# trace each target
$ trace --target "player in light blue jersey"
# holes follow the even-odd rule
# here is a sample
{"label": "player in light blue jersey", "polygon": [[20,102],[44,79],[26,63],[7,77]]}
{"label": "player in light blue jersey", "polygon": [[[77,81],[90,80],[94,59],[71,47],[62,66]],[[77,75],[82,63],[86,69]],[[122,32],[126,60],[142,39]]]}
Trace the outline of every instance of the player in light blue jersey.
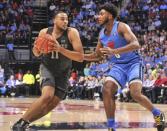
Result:
{"label": "player in light blue jersey", "polygon": [[107,59],[113,66],[109,72],[103,87],[103,99],[105,110],[107,117],[107,124],[109,131],[115,131],[115,110],[116,106],[115,105],[115,101],[114,97],[118,89],[125,86],[126,82],[128,82],[130,91],[132,98],[148,110],[153,113],[155,119],[156,125],[158,131],[164,131],[165,125],[165,118],[164,114],[159,109],[155,108],[148,98],[141,93],[142,87],[142,77],[143,75],[140,55],[139,55],[138,51],[140,47],[139,43],[136,37],[128,25],[122,22],[116,21],[117,13],[118,15],[117,8],[112,4],[106,4],[101,7],[98,17],[99,24],[105,27],[100,31],[98,41],[95,52],[91,54],[85,54],[84,59],[88,61],[96,61],[101,59],[107,56]]}

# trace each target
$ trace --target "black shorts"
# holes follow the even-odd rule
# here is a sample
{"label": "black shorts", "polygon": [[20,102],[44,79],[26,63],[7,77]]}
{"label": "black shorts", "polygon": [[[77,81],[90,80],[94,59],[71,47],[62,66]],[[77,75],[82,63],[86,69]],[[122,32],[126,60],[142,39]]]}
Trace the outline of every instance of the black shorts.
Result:
{"label": "black shorts", "polygon": [[54,73],[54,70],[53,72],[49,70],[42,64],[40,66],[40,78],[41,76],[40,83],[40,87],[43,88],[45,86],[51,86],[55,88],[55,95],[61,99],[64,99],[66,97],[68,85],[69,85],[69,73],[70,75],[69,71],[67,71],[59,73]]}

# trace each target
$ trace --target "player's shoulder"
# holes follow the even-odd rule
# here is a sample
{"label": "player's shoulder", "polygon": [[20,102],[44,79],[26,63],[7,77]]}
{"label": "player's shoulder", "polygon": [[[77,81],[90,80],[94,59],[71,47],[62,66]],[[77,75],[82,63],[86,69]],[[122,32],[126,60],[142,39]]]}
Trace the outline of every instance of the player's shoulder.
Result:
{"label": "player's shoulder", "polygon": [[124,28],[129,25],[123,22],[119,22],[119,27],[117,28]]}
{"label": "player's shoulder", "polygon": [[73,33],[78,33],[78,30],[76,28],[72,27],[68,27],[68,32]]}
{"label": "player's shoulder", "polygon": [[39,31],[42,33],[46,33],[48,29],[49,28],[44,28]]}
{"label": "player's shoulder", "polygon": [[123,32],[128,29],[130,29],[129,25],[123,22],[119,22],[118,31],[119,32]]}
{"label": "player's shoulder", "polygon": [[47,33],[48,28],[44,28],[39,31],[39,36],[40,36]]}

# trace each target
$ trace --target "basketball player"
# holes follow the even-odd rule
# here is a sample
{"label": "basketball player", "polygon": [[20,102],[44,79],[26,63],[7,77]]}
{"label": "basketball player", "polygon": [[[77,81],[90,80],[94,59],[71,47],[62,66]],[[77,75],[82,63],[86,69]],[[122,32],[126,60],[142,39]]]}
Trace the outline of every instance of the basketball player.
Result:
{"label": "basketball player", "polygon": [[98,16],[98,20],[99,24],[104,26],[104,28],[100,31],[97,45],[95,53],[89,54],[85,54],[84,59],[88,61],[90,61],[99,60],[105,56],[106,56],[108,61],[113,65],[108,75],[104,84],[103,91],[103,99],[105,110],[107,117],[107,122],[108,130],[111,131],[116,131],[115,122],[115,101],[114,97],[118,89],[125,86],[126,82],[128,82],[132,98],[151,112],[153,113],[158,131],[164,131],[165,125],[165,119],[164,115],[159,109],[155,108],[148,98],[141,94],[142,86],[142,70],[141,59],[137,51],[140,47],[139,43],[136,37],[133,33],[128,25],[122,22],[116,21],[117,13],[118,15],[117,9],[118,8],[111,4],[107,4],[103,5],[100,11]]}
{"label": "basketball player", "polygon": [[54,26],[52,27],[47,28],[43,29],[39,32],[39,36],[47,33],[53,36],[54,36],[56,44],[55,48],[55,52],[58,52],[58,58],[56,58],[56,53],[50,53],[46,55],[43,55],[34,48],[33,47],[33,52],[35,56],[39,57],[40,56],[42,57],[42,61],[40,67],[40,74],[41,78],[42,78],[40,82],[42,89],[42,95],[32,104],[28,110],[22,117],[22,118],[15,123],[12,128],[13,131],[25,131],[29,124],[45,115],[57,106],[60,101],[65,98],[67,88],[68,84],[69,75],[72,64],[72,60],[80,62],[82,62],[84,57],[83,53],[83,49],[80,38],[79,33],[75,28],[68,27],[68,17],[66,13],[61,11],[57,13],[56,12],[53,19],[54,21]]}

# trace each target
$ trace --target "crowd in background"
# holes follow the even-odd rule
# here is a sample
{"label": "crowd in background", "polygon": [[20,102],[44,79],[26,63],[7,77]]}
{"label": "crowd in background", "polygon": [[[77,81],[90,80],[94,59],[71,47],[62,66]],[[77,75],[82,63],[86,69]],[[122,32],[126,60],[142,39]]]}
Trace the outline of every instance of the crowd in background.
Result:
{"label": "crowd in background", "polygon": [[[120,14],[118,19],[123,21],[127,23],[131,28],[137,37],[141,45],[141,49],[140,52],[143,58],[144,81],[143,82],[143,93],[149,97],[154,103],[167,103],[167,63],[167,0],[156,0],[152,1],[142,0],[132,0],[127,3],[123,5],[121,0],[113,0],[112,3],[114,3],[119,7],[121,7]],[[51,0],[48,4],[48,13],[50,16],[48,23],[50,27],[53,24],[51,18],[54,11],[64,10],[68,13],[69,17],[69,25],[75,27],[79,30],[84,47],[95,46],[100,28],[96,21],[97,15],[98,7],[104,3],[110,3],[112,0],[79,0],[75,1],[71,0],[64,0],[60,2],[59,0]],[[73,70],[71,73],[71,76],[69,80],[70,85],[67,97],[78,99],[102,99],[102,85],[105,79],[105,76],[108,72],[112,66],[111,64],[104,60],[105,61],[87,63],[84,69],[80,71]],[[118,91],[116,95],[121,101],[132,101],[129,92],[128,85],[123,89]],[[17,17],[17,13],[20,13],[19,8],[23,9],[24,14],[30,7],[31,10],[31,6],[26,7],[23,6],[25,1],[16,6],[20,7],[14,10],[12,5],[15,4],[11,2],[8,6],[11,7],[6,9],[9,13],[11,10],[16,13],[11,14]],[[12,17],[16,19],[11,22],[17,24],[17,31],[7,30],[6,29],[9,26],[5,25],[5,33],[5,35],[10,34],[10,32],[14,34],[21,31],[19,27],[22,23],[22,22],[17,21],[16,17]],[[30,25],[31,21],[27,22],[29,17],[23,18],[26,16],[22,17],[23,23],[26,23]],[[34,83],[30,86],[33,92],[36,82],[34,77]],[[21,79],[23,85],[27,85],[23,79],[24,77]],[[15,76],[15,80],[17,80],[14,72],[13,74],[9,75],[11,79],[11,75]],[[1,9],[1,14],[4,14],[4,8]],[[6,19],[7,16],[8,12],[5,16]],[[2,76],[1,71],[0,72],[0,76]],[[36,94],[39,94],[38,90]],[[28,1],[31,3],[31,0]],[[31,95],[31,89],[30,92]]]}
{"label": "crowd in background", "polygon": [[13,44],[12,46],[17,45],[17,46],[22,45],[30,44],[30,40],[31,28],[32,23],[33,11],[32,5],[33,0],[5,0],[4,2],[0,2],[0,45],[2,45]]}
{"label": "crowd in background", "polygon": [[40,78],[39,74],[38,72],[35,76],[34,73],[30,70],[26,70],[25,73],[22,69],[16,70],[18,71],[11,70],[7,72],[6,72],[4,68],[0,65],[0,96],[8,96],[6,97],[13,96],[22,96],[27,97],[32,96],[36,96],[40,94],[39,82]]}
{"label": "crowd in background", "polygon": [[50,16],[49,25],[53,25],[52,21],[52,17],[55,10],[56,11],[62,10],[66,11],[69,17],[70,24],[68,24],[72,27],[76,27],[79,31],[83,45],[86,46],[94,46],[96,45],[95,41],[97,41],[98,33],[100,29],[100,27],[97,23],[97,15],[98,7],[103,4],[106,3],[111,4],[109,3],[113,3],[118,6],[121,6],[121,2],[122,0],[82,0],[75,0],[77,1],[71,0],[66,0],[61,2],[58,0],[51,0],[48,4],[49,9],[48,9]]}

